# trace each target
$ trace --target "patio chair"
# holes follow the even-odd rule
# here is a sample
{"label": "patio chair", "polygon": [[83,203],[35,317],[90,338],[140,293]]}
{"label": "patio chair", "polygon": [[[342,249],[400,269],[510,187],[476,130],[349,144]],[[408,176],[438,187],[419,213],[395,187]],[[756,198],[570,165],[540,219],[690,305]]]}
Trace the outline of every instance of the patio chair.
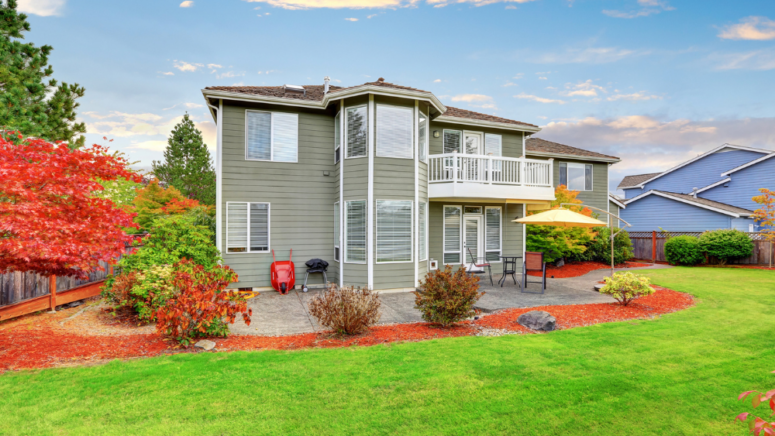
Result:
{"label": "patio chair", "polygon": [[469,273],[474,274],[479,274],[484,273],[484,270],[480,271],[473,271],[474,267],[478,268],[487,269],[491,283],[494,287],[494,283],[492,278],[491,265],[485,258],[475,258],[471,252],[470,248],[467,248],[471,261],[468,270]]}
{"label": "patio chair", "polygon": [[[540,252],[525,252],[522,276],[521,293],[544,294],[546,287],[546,264],[544,260],[544,253]],[[541,281],[528,282],[528,271],[541,271]],[[530,292],[526,290],[529,283],[534,283],[541,284],[541,292]]]}

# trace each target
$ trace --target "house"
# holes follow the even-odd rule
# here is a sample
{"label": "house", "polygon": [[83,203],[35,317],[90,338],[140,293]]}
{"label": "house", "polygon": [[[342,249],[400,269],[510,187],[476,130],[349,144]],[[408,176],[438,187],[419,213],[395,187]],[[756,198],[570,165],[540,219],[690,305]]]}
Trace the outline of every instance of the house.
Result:
{"label": "house", "polygon": [[[239,274],[238,287],[269,287],[273,250],[278,260],[287,260],[291,249],[297,268],[297,284],[304,278],[304,262],[315,257],[329,261],[328,281],[380,290],[412,290],[430,268],[469,262],[468,250],[497,264],[500,255],[524,253],[524,225],[511,222],[529,210],[547,208],[557,185],[563,182],[582,191],[579,198],[605,210],[608,206],[608,167],[620,159],[531,137],[541,129],[532,124],[446,106],[431,92],[380,81],[349,87],[331,86],[326,79],[323,85],[291,86],[214,86],[201,90],[217,126],[216,171],[217,175],[216,238],[225,263]],[[311,277],[310,283],[322,284],[322,277]]]}
{"label": "house", "polygon": [[621,211],[621,217],[632,224],[631,231],[657,231],[661,228],[670,231],[700,231],[732,228],[748,232],[759,231],[758,226],[750,216],[758,206],[751,198],[760,194],[759,188],[775,188],[775,151],[729,144],[724,144],[663,172],[626,176],[618,186],[625,192],[625,209]]}

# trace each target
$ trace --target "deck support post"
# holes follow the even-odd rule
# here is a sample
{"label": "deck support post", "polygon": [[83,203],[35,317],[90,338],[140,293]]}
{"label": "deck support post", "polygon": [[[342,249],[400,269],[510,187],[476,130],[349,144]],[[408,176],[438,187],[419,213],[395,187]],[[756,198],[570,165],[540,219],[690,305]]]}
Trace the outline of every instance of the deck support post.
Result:
{"label": "deck support post", "polygon": [[55,312],[56,306],[57,306],[56,301],[56,276],[54,275],[49,276],[49,281],[50,299],[49,306],[50,312]]}
{"label": "deck support post", "polygon": [[657,244],[656,231],[652,231],[652,263],[656,264],[657,252],[656,254]]}

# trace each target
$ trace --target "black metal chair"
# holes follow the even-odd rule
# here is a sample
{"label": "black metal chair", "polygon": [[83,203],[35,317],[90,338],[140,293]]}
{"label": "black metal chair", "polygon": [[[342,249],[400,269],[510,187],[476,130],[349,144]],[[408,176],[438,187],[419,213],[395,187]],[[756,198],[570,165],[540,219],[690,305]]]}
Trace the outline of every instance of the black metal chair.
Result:
{"label": "black metal chair", "polygon": [[314,273],[322,273],[324,280],[324,286],[328,284],[326,272],[329,264],[325,261],[317,258],[309,260],[305,264],[307,268],[304,283],[302,289],[303,293],[308,291],[307,282],[309,274]]}
{"label": "black metal chair", "polygon": [[517,284],[516,275],[517,274],[516,261],[517,257],[502,257],[503,267],[503,275],[500,281],[501,287],[504,287],[507,276],[511,275],[513,279],[515,285]]}
{"label": "black metal chair", "polygon": [[[544,294],[546,287],[546,264],[544,261],[544,254],[541,252],[525,252],[525,256],[523,266],[521,292],[523,293],[538,294]],[[529,282],[527,278],[528,276],[528,271],[541,271],[542,274],[542,278],[540,282]],[[526,290],[529,283],[537,283],[542,285],[541,292],[530,292]]]}
{"label": "black metal chair", "polygon": [[473,271],[473,267],[482,268],[487,268],[492,287],[494,283],[492,278],[491,265],[485,258],[475,258],[471,251],[468,247],[467,250],[471,259],[470,266],[469,264],[468,272],[472,274],[479,274],[484,272],[484,270],[480,271]]}

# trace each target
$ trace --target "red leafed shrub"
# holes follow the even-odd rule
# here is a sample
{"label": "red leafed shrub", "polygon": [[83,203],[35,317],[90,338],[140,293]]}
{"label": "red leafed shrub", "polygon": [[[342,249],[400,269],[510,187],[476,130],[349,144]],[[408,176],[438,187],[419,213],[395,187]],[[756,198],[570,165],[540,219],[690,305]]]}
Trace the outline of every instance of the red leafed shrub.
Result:
{"label": "red leafed shrub", "polygon": [[379,311],[381,304],[378,294],[366,289],[351,287],[340,288],[334,284],[330,284],[327,291],[313,298],[309,304],[310,314],[314,316],[321,325],[332,329],[338,333],[351,335],[363,332],[378,322],[381,315]]}
{"label": "red leafed shrub", "polygon": [[464,265],[453,273],[451,268],[448,264],[443,271],[437,270],[427,274],[424,282],[422,291],[414,292],[416,296],[415,301],[416,308],[421,311],[423,319],[429,322],[438,324],[445,328],[474,315],[474,305],[485,292],[479,292],[478,277],[467,274]]}
{"label": "red leafed shrub", "polygon": [[239,294],[226,291],[226,285],[237,281],[238,275],[227,266],[216,266],[209,270],[185,258],[174,265],[173,280],[175,293],[156,313],[158,331],[173,338],[187,347],[193,338],[207,336],[227,336],[229,327],[223,322],[233,323],[238,314],[242,314],[244,322],[249,325],[253,309],[248,309],[245,298]]}
{"label": "red leafed shrub", "polygon": [[117,307],[124,307],[122,306],[133,307],[135,298],[131,291],[138,282],[137,273],[133,271],[124,274],[120,274],[112,278],[111,286],[104,288],[102,294],[108,301]]}
{"label": "red leafed shrub", "polygon": [[[755,416],[749,422],[749,417],[751,417],[751,413],[746,412],[738,415],[735,419],[745,422],[747,421],[751,432],[758,436],[762,434],[771,436],[775,434],[775,422],[771,422],[757,416]],[[752,404],[755,409],[761,404],[767,404],[774,414],[775,412],[775,389],[764,393],[753,390],[744,392],[739,395],[738,400],[742,400],[752,395]]]}

